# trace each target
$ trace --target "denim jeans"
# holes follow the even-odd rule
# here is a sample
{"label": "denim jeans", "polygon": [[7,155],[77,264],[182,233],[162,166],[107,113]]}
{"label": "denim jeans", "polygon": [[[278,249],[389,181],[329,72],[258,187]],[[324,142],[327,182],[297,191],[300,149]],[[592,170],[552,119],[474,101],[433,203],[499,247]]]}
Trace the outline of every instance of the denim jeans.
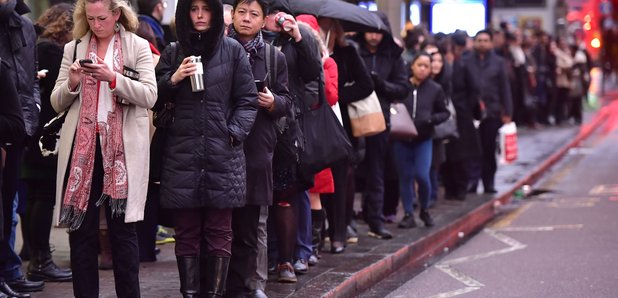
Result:
{"label": "denim jeans", "polygon": [[303,192],[298,194],[296,198],[297,203],[296,206],[298,214],[297,218],[298,222],[297,240],[296,243],[295,258],[301,259],[308,260],[312,253],[312,234],[311,209],[308,191]]}
{"label": "denim jeans", "polygon": [[415,189],[414,182],[418,183],[418,195],[421,209],[427,209],[429,204],[431,183],[430,180],[430,170],[432,159],[432,148],[433,144],[431,139],[421,141],[415,141],[410,143],[406,142],[395,142],[394,147],[395,156],[399,178],[399,187],[405,214],[412,214],[413,210],[413,204]]}

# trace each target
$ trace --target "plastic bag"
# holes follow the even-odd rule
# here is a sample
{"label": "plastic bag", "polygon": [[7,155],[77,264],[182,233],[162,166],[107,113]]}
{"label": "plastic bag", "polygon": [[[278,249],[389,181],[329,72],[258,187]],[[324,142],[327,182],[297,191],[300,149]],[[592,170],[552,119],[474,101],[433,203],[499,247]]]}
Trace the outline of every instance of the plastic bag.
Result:
{"label": "plastic bag", "polygon": [[516,161],[518,157],[517,131],[517,129],[515,122],[511,122],[503,125],[499,130],[499,145],[500,150],[499,155],[499,162],[502,164],[510,164]]}

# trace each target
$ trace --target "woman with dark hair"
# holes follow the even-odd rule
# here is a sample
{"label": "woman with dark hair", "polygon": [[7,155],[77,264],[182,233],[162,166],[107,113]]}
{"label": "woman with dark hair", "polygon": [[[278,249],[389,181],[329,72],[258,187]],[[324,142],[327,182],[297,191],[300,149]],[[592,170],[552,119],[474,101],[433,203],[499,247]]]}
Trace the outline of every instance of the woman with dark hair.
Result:
{"label": "woman with dark hair", "polygon": [[405,212],[405,216],[398,225],[399,228],[412,228],[416,226],[413,213],[413,200],[415,189],[415,182],[418,182],[418,197],[420,205],[420,218],[427,227],[433,226],[434,222],[428,211],[430,196],[430,172],[432,157],[432,139],[434,126],[448,119],[449,113],[445,106],[445,95],[440,85],[430,79],[431,71],[431,56],[425,52],[420,52],[411,62],[412,76],[410,80],[411,91],[407,98],[403,101],[418,131],[418,136],[410,140],[397,140],[394,144],[395,157],[399,178],[400,193]]}
{"label": "woman with dark hair", "polygon": [[[260,107],[257,90],[247,52],[237,41],[224,36],[223,8],[220,0],[179,0],[176,12],[176,31],[178,35],[178,56],[174,56],[173,46],[167,46],[157,67],[159,96],[157,106],[174,102],[174,117],[166,132],[166,143],[163,149],[161,177],[161,207],[172,209],[175,232],[175,252],[177,259],[180,281],[180,291],[184,297],[218,297],[223,295],[232,248],[232,210],[246,204],[246,167],[243,143],[248,137]],[[198,55],[202,63],[196,63]],[[193,88],[200,85],[204,88]]]}
{"label": "woman with dark hair", "polygon": [[36,26],[42,30],[37,45],[38,56],[43,58],[39,60],[39,69],[44,69],[48,71],[45,77],[40,78],[41,110],[37,134],[31,138],[26,151],[22,171],[22,180],[27,184],[27,202],[26,213],[23,224],[25,231],[24,243],[28,243],[30,260],[27,270],[28,279],[50,281],[71,281],[71,270],[58,268],[52,259],[49,241],[55,200],[56,187],[55,182],[55,174],[58,160],[56,155],[43,156],[38,143],[44,124],[51,120],[56,114],[51,105],[50,97],[60,70],[64,45],[70,41],[73,27],[73,5],[62,3],[53,6],[44,12],[36,22]]}

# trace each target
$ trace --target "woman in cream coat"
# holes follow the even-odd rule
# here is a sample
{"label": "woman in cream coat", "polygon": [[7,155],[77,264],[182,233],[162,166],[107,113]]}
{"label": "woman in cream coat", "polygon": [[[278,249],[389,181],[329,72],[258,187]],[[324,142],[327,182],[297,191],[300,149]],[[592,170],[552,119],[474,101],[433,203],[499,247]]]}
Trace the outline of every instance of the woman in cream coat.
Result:
{"label": "woman in cream coat", "polygon": [[[68,111],[61,133],[58,161],[56,198],[61,203],[59,224],[69,228],[74,296],[79,297],[99,297],[97,256],[99,217],[99,207],[104,205],[111,243],[117,297],[140,297],[138,276],[139,260],[135,222],[143,219],[147,191],[149,156],[149,120],[147,110],[153,106],[157,97],[157,90],[152,57],[148,42],[134,34],[138,24],[137,18],[124,0],[77,0],[74,16],[75,25],[73,34],[76,39],[66,45],[59,76],[51,96],[52,107],[58,112]],[[79,59],[91,58],[93,63],[79,64]]]}

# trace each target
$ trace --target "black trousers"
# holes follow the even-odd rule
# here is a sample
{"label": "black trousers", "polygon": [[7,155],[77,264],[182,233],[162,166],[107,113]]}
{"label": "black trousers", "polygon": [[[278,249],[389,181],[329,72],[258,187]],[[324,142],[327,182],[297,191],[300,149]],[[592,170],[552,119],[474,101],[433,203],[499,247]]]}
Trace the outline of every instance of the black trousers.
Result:
{"label": "black trousers", "polygon": [[351,214],[352,210],[348,210],[348,180],[351,179],[349,173],[350,167],[348,161],[343,161],[331,167],[335,189],[335,194],[324,194],[320,195],[322,203],[327,214],[328,226],[328,234],[331,240],[345,243],[346,239],[346,221],[349,215],[351,221]]}
{"label": "black trousers", "polygon": [[482,151],[481,172],[481,176],[484,188],[485,191],[496,188],[494,182],[497,165],[496,155],[498,131],[502,124],[502,120],[498,118],[488,117],[482,121],[479,127],[479,132],[481,141]]}
{"label": "black trousers", "polygon": [[228,272],[227,287],[227,291],[226,295],[230,297],[246,297],[250,296],[252,291],[251,284],[257,269],[258,247],[258,228],[261,206],[257,205],[246,205],[246,206],[234,209],[232,215],[232,230],[233,234],[232,247],[232,255]]}
{"label": "black trousers", "polygon": [[155,250],[156,246],[156,239],[158,218],[159,202],[160,184],[149,183],[144,213],[144,220],[139,222],[136,224],[138,240],[140,262],[152,262],[156,261],[156,254]]}
{"label": "black trousers", "polygon": [[25,180],[28,189],[27,194],[27,200],[26,213],[24,225],[26,236],[30,246],[30,252],[35,254],[49,251],[49,241],[53,217],[53,213],[55,202],[56,181],[52,180],[33,180]]}
{"label": "black trousers", "polygon": [[[76,298],[89,297],[95,298],[99,296],[98,256],[99,230],[99,209],[96,205],[96,201],[101,197],[103,188],[103,172],[100,146],[97,142],[93,176],[90,195],[87,210],[83,222],[79,228],[69,234],[71,265],[73,276],[73,291]],[[106,208],[105,212],[111,243],[115,288],[117,297],[128,298],[140,297],[139,278],[139,260],[138,243],[135,223],[124,223],[124,216],[112,217],[110,207],[106,202],[99,208]]]}
{"label": "black trousers", "polygon": [[443,165],[442,170],[442,174],[446,197],[449,198],[462,198],[466,196],[468,184],[468,178],[467,174],[466,161],[463,160],[459,161],[447,161]]}
{"label": "black trousers", "polygon": [[385,187],[384,180],[388,149],[389,133],[384,132],[377,135],[366,138],[366,154],[364,162],[366,169],[366,175],[363,198],[363,213],[364,219],[368,224],[371,231],[381,230],[383,224],[382,219],[382,213],[384,201]]}

